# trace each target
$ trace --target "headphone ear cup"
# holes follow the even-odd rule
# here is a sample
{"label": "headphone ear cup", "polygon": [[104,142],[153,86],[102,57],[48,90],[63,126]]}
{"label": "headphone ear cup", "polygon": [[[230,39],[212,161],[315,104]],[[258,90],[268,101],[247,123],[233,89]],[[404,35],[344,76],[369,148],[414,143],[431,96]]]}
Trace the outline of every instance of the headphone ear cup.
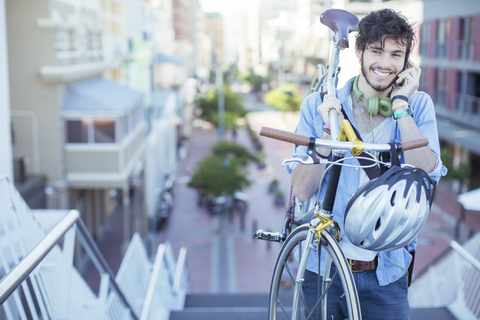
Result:
{"label": "headphone ear cup", "polygon": [[379,99],[377,96],[373,96],[369,98],[368,97],[367,111],[373,116],[374,116],[378,115],[379,111]]}
{"label": "headphone ear cup", "polygon": [[381,98],[379,102],[380,108],[379,107],[379,112],[382,116],[387,117],[391,116],[393,113],[391,99],[389,98]]}

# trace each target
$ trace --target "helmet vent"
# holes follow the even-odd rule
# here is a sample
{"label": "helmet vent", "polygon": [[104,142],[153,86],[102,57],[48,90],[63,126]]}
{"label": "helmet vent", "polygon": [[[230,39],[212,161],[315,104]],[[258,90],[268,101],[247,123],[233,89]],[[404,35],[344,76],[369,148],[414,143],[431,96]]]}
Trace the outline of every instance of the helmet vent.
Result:
{"label": "helmet vent", "polygon": [[375,226],[375,231],[376,231],[380,228],[381,224],[381,219],[380,217],[377,221],[376,225]]}
{"label": "helmet vent", "polygon": [[395,205],[395,200],[396,192],[395,190],[392,194],[390,201],[390,204],[393,208]]}

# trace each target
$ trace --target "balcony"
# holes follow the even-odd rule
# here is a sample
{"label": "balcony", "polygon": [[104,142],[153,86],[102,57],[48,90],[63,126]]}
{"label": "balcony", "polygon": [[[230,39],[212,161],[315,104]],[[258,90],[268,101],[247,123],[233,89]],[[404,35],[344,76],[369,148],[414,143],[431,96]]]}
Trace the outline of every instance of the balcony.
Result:
{"label": "balcony", "polygon": [[461,40],[456,42],[456,58],[462,60],[468,60],[472,61],[474,58],[475,48],[474,43],[470,41]]}
{"label": "balcony", "polygon": [[67,88],[62,112],[65,122],[65,153],[67,168],[67,178],[70,188],[121,188],[125,186],[129,177],[142,162],[140,161],[146,149],[146,138],[147,126],[144,120],[142,100],[143,94],[134,90],[100,78],[96,78],[83,82],[72,84]]}
{"label": "balcony", "polygon": [[458,112],[465,116],[467,118],[471,119],[471,121],[480,124],[480,97],[473,96],[467,94],[457,93],[456,98],[456,104]]}
{"label": "balcony", "polygon": [[70,186],[74,188],[121,188],[132,172],[136,164],[145,152],[146,146],[146,140],[145,136],[147,127],[145,123],[142,123],[125,139],[120,143],[98,144],[66,144],[67,179]]}
{"label": "balcony", "polygon": [[448,58],[449,46],[447,42],[443,42],[437,41],[435,43],[435,55],[437,58],[441,58],[445,59]]}

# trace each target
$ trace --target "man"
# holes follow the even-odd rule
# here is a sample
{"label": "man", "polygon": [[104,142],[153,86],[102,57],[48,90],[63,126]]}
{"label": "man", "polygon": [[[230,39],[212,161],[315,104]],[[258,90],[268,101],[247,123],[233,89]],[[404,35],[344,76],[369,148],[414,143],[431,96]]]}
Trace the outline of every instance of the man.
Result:
{"label": "man", "polygon": [[[423,169],[437,182],[447,171],[441,164],[437,129],[433,104],[429,96],[422,92],[417,92],[421,70],[408,57],[413,45],[414,31],[403,16],[390,9],[383,9],[369,14],[360,21],[355,50],[361,66],[361,75],[349,80],[344,87],[338,90],[336,95],[325,95],[323,102],[320,93],[309,95],[302,104],[297,132],[304,135],[330,140],[328,112],[332,109],[338,110],[339,121],[344,119],[342,108],[352,124],[360,134],[363,141],[371,143],[387,143],[397,141],[407,141],[424,137],[429,139],[429,146],[404,152],[401,161]],[[343,235],[343,224],[345,208],[349,200],[364,182],[369,180],[363,169],[343,166],[334,208],[334,218],[340,225],[343,239],[340,243],[347,258],[354,260],[369,261],[370,270],[354,273],[361,304],[363,319],[409,319],[409,307],[407,295],[407,270],[412,258],[408,251],[415,251],[416,240],[409,244],[407,249],[403,248],[386,252],[378,252],[363,250],[352,245]],[[316,194],[325,165],[304,165],[295,163],[286,167],[291,174],[294,195],[301,201],[306,201]],[[317,273],[318,260],[317,255],[310,255],[305,276],[304,293],[310,305],[315,300],[317,289]],[[369,111],[368,101],[370,97],[390,98],[393,115],[385,116]],[[330,301],[333,319],[343,319],[348,316],[345,312],[345,301]],[[294,157],[306,158],[306,147],[298,147]],[[320,156],[327,158],[332,154],[330,149],[317,148]],[[328,173],[319,196],[323,200]],[[344,163],[359,165],[358,160],[348,160]]]}

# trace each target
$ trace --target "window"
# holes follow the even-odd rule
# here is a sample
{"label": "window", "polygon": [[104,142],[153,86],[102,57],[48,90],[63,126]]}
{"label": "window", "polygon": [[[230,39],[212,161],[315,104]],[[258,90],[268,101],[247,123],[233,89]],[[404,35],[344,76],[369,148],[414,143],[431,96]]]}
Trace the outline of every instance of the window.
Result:
{"label": "window", "polygon": [[116,143],[116,136],[115,131],[116,129],[115,120],[106,120],[98,119],[94,120],[86,119],[77,120],[73,119],[71,120],[67,120],[67,143]]}
{"label": "window", "polygon": [[68,120],[67,123],[67,135],[68,143],[88,143],[88,126],[89,122],[88,121],[76,120]]}
{"label": "window", "polygon": [[94,142],[97,143],[115,143],[115,121],[109,120],[95,120],[93,124],[94,130]]}

